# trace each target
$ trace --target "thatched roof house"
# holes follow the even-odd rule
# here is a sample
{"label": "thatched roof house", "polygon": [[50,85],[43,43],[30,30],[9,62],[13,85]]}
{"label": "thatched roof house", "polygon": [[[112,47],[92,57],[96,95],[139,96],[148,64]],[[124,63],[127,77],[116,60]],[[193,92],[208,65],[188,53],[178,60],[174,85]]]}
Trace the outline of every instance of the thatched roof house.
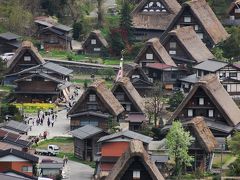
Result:
{"label": "thatched roof house", "polygon": [[[227,134],[231,133],[235,126],[237,126],[240,122],[240,111],[238,107],[219,81],[218,77],[214,74],[209,74],[204,76],[196,83],[188,94],[177,108],[167,124],[171,125],[173,120],[178,119],[183,122],[187,121],[193,117],[198,116],[204,116],[204,119],[208,126],[212,131],[215,136],[215,131],[223,132]],[[216,135],[220,135],[218,132]]]}
{"label": "thatched roof house", "polygon": [[[113,94],[117,97],[118,93],[118,92],[123,93],[128,97],[122,100],[126,100],[126,99],[130,100],[132,104],[136,109],[139,112],[144,112],[144,101],[137,91],[134,87],[129,78],[128,77],[124,77],[120,79],[114,84],[114,85],[112,89]],[[121,104],[121,99],[120,101],[119,99],[120,102]]]}
{"label": "thatched roof house", "polygon": [[163,46],[167,49],[169,53],[174,50],[170,48],[170,43],[175,42],[176,42],[176,53],[172,55],[171,55],[174,60],[188,59],[193,62],[197,63],[210,59],[214,59],[215,57],[201,40],[198,36],[197,34],[192,27],[188,26],[186,27],[178,28],[173,30],[169,32],[167,36],[163,41]]}
{"label": "thatched roof house", "polygon": [[82,95],[78,101],[72,108],[68,113],[69,117],[70,116],[77,112],[81,111],[81,109],[79,109],[79,107],[86,99],[91,91],[95,93],[100,100],[106,107],[112,115],[117,116],[124,111],[124,109],[117,99],[115,97],[111,91],[106,87],[103,80],[98,80],[94,82],[93,82]]}
{"label": "thatched roof house", "polygon": [[102,35],[100,30],[95,30],[93,31],[89,34],[87,38],[84,42],[82,46],[85,52],[90,54],[93,53],[101,53],[101,52],[104,48],[108,48],[108,46],[109,46],[107,41],[106,40],[103,35]]}
{"label": "thatched roof house", "polygon": [[186,2],[182,4],[182,8],[177,15],[170,25],[161,38],[163,39],[167,34],[167,32],[168,32],[179,26],[188,26],[190,22],[193,27],[194,25],[195,30],[198,34],[202,36],[204,42],[206,43],[207,47],[211,47],[216,44],[227,39],[229,35],[224,28],[221,23],[217,18],[216,16],[209,5],[206,1],[207,0],[192,0]]}
{"label": "thatched roof house", "polygon": [[[28,41],[24,41],[20,47],[17,50],[11,60],[7,62],[7,74],[19,72],[20,70],[24,70],[20,68],[24,68],[24,65],[28,68],[36,65],[45,63],[44,59],[42,58],[37,49],[33,46],[32,42]],[[21,67],[16,67],[19,66]]]}
{"label": "thatched roof house", "polygon": [[[151,160],[148,154],[144,148],[142,142],[138,140],[132,140],[130,143],[128,150],[120,157],[110,173],[106,178],[106,180],[119,180],[128,179],[133,178],[133,175],[140,176],[142,180],[143,179],[156,180],[164,180],[164,178],[156,166]],[[138,164],[138,168],[137,169],[136,163]],[[141,167],[139,170],[139,166]]]}
{"label": "thatched roof house", "polygon": [[203,117],[198,116],[189,121],[186,125],[192,128],[195,136],[197,140],[205,151],[208,153],[213,152],[214,148],[216,148],[218,144],[215,137],[214,136],[211,131],[208,127],[206,123],[205,122]]}
{"label": "thatched roof house", "polygon": [[135,63],[139,64],[142,63],[153,63],[155,62],[162,63],[175,67],[176,65],[165,49],[160,42],[158,38],[152,38],[146,42],[144,47],[143,48],[139,53],[135,59]]}
{"label": "thatched roof house", "polygon": [[181,7],[177,0],[160,0],[156,1],[142,0],[133,11],[131,15],[132,15],[132,19],[134,28],[143,29],[158,30],[162,30],[162,31],[166,30],[168,26],[174,18],[179,11],[180,11]]}

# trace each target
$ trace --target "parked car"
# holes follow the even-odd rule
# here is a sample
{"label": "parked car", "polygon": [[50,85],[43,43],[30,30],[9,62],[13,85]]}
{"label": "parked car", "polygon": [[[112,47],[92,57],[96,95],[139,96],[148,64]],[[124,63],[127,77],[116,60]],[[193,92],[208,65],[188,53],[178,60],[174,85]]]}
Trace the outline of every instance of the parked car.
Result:
{"label": "parked car", "polygon": [[35,149],[35,154],[46,155],[52,156],[56,156],[59,152],[59,147],[56,145],[48,145],[47,149]]}
{"label": "parked car", "polygon": [[0,56],[1,59],[5,61],[7,61],[11,59],[13,57],[14,53],[10,52],[12,53],[5,53],[1,55]]}

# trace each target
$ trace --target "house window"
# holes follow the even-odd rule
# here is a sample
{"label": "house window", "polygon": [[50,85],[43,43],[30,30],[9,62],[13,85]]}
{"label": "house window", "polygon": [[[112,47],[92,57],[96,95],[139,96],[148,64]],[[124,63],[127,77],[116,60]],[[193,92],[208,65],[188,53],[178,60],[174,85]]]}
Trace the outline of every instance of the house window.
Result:
{"label": "house window", "polygon": [[176,55],[176,51],[174,50],[170,50],[169,53],[171,55]]}
{"label": "house window", "polygon": [[229,77],[237,77],[237,72],[230,72],[229,75]]}
{"label": "house window", "polygon": [[31,56],[24,56],[24,61],[31,61]]}
{"label": "house window", "polygon": [[172,49],[176,49],[176,42],[170,42],[170,48]]}
{"label": "house window", "polygon": [[124,94],[117,94],[116,97],[119,101],[124,101]]}
{"label": "house window", "polygon": [[189,16],[185,16],[184,19],[185,24],[186,23],[190,23],[191,21],[191,17]]}
{"label": "house window", "polygon": [[132,105],[128,104],[126,106],[126,111],[131,111],[131,106]]}
{"label": "house window", "polygon": [[199,98],[199,105],[204,105],[204,98]]}
{"label": "house window", "polygon": [[93,105],[92,104],[88,105],[88,110],[97,110],[97,105]]}
{"label": "house window", "polygon": [[136,78],[139,79],[140,77],[140,75],[132,75],[132,79]]}
{"label": "house window", "polygon": [[102,50],[99,48],[96,48],[92,49],[96,52],[98,52]]}
{"label": "house window", "polygon": [[195,25],[194,28],[195,31],[198,31],[199,30],[199,26],[197,25]]}
{"label": "house window", "polygon": [[197,34],[200,39],[203,39],[203,33],[197,33]]}
{"label": "house window", "polygon": [[133,173],[133,179],[136,180],[140,179],[140,171],[138,170],[134,170]]}
{"label": "house window", "polygon": [[146,59],[149,60],[153,60],[153,54],[151,53],[147,53],[146,55]]}
{"label": "house window", "polygon": [[95,102],[96,100],[96,95],[94,94],[90,94],[89,97],[89,101],[91,102]]}
{"label": "house window", "polygon": [[208,110],[208,117],[214,117],[214,110]]}
{"label": "house window", "polygon": [[24,166],[21,168],[22,172],[32,172],[33,169],[32,166]]}
{"label": "house window", "polygon": [[188,117],[193,117],[193,110],[192,109],[188,109]]}
{"label": "house window", "polygon": [[94,45],[96,44],[96,39],[91,39],[91,44]]}
{"label": "house window", "polygon": [[157,73],[155,72],[153,72],[153,77],[156,78],[157,77]]}
{"label": "house window", "polygon": [[90,125],[94,126],[98,126],[98,121],[96,120],[81,120],[80,122],[80,126]]}

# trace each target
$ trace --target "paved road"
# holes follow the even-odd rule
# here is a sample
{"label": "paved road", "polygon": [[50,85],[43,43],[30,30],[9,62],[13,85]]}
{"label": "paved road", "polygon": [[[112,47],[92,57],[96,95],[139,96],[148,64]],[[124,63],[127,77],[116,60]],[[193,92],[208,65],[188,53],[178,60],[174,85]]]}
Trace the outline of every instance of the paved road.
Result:
{"label": "paved road", "polygon": [[[65,180],[91,180],[94,172],[94,169],[87,165],[80,163],[72,161],[68,161],[68,164],[64,167],[63,171],[65,172],[66,176]],[[46,159],[50,159],[48,158],[55,160],[59,162],[60,162],[64,161],[60,158],[56,157],[42,156],[38,156],[40,159],[41,162],[41,159],[45,158]]]}
{"label": "paved road", "polygon": [[[36,125],[36,120],[33,127],[32,122],[33,121],[30,121],[30,125],[32,125],[32,130],[28,132],[28,135],[31,136],[39,136],[39,134],[43,135],[43,132],[46,131],[48,132],[48,138],[56,137],[57,136],[66,137],[70,136],[68,133],[70,129],[70,122],[67,118],[66,116],[67,112],[66,110],[63,110],[57,113],[57,118],[55,122],[53,127],[50,126],[49,128],[47,125],[47,119],[44,120],[43,125]],[[33,119],[35,119],[37,118],[33,116]]]}
{"label": "paved road", "polygon": [[[104,0],[103,7],[105,14],[107,10],[107,9],[111,7],[114,7],[116,3],[116,1],[114,0]],[[97,8],[95,8],[90,14],[91,17],[97,17]]]}

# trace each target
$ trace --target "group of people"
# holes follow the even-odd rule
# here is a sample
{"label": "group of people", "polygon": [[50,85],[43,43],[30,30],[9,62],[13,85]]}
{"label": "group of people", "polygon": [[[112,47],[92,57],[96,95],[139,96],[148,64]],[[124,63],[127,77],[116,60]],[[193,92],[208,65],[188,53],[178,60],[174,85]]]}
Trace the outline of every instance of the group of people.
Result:
{"label": "group of people", "polygon": [[[54,122],[55,122],[57,118],[57,114],[55,113],[54,113],[53,109],[48,109],[47,111],[43,112],[43,110],[41,110],[39,111],[37,116],[36,123],[37,127],[39,125],[43,125],[43,124],[46,119],[48,127],[51,126],[53,127],[54,126]],[[32,125],[34,126],[35,124],[35,120],[33,119]]]}

